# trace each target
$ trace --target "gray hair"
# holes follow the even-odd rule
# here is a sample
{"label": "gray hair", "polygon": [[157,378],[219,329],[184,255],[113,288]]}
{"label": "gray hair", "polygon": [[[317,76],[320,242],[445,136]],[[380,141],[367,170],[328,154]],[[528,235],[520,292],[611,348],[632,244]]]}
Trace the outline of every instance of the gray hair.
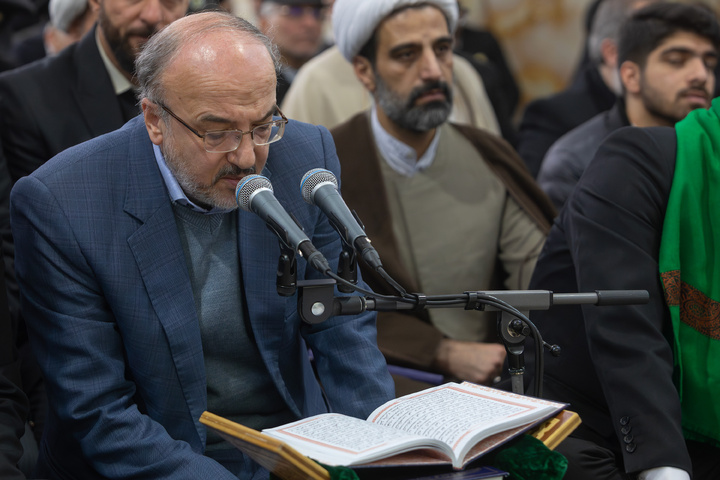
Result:
{"label": "gray hair", "polygon": [[602,0],[596,12],[592,22],[588,42],[588,52],[590,60],[597,65],[601,64],[603,60],[602,55],[602,44],[603,40],[608,39],[617,44],[621,25],[636,9],[641,0]]}
{"label": "gray hair", "polygon": [[281,65],[277,47],[261,32],[249,22],[232,14],[220,11],[206,11],[192,14],[171,24],[153,36],[145,45],[135,61],[136,78],[139,86],[138,99],[147,98],[156,103],[164,101],[166,92],[161,80],[164,72],[178,55],[184,46],[194,43],[210,32],[222,31],[236,33],[248,36],[266,47],[272,60],[276,73],[280,71]]}

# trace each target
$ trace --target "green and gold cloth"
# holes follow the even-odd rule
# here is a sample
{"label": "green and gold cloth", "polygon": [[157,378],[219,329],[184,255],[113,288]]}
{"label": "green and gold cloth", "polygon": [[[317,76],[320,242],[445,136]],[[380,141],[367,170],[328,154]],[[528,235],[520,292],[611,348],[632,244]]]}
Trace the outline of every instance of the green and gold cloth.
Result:
{"label": "green and gold cloth", "polygon": [[677,144],[676,165],[663,228],[659,259],[659,269],[673,323],[675,378],[682,405],[682,427],[686,438],[709,443],[720,446],[720,99],[714,99],[710,110],[696,109],[676,125]]}

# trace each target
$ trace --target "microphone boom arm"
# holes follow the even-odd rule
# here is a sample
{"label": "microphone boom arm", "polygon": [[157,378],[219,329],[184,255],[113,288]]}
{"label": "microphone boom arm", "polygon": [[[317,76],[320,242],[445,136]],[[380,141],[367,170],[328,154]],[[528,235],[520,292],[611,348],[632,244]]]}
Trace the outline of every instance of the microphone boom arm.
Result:
{"label": "microphone boom arm", "polygon": [[524,394],[524,340],[531,333],[538,347],[536,353],[536,373],[539,377],[534,396],[542,397],[542,378],[543,364],[542,347],[547,347],[555,357],[561,352],[558,346],[548,344],[542,340],[540,333],[528,318],[529,310],[546,310],[555,305],[628,305],[649,303],[649,294],[647,290],[599,290],[583,293],[556,293],[546,290],[467,291],[462,294],[427,296],[416,293],[414,302],[402,297],[378,296],[334,296],[335,279],[327,279],[298,281],[298,311],[303,321],[310,324],[316,324],[325,321],[331,316],[360,314],[365,311],[393,311],[434,308],[460,308],[498,312],[497,330],[507,352],[512,389],[515,393]]}

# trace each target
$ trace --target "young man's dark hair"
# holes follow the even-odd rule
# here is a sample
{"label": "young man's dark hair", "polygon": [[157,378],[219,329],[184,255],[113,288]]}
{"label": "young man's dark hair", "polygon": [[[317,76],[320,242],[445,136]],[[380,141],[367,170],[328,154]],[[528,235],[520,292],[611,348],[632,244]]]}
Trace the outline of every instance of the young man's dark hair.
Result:
{"label": "young man's dark hair", "polygon": [[627,61],[631,61],[637,64],[642,68],[651,52],[666,38],[678,32],[685,31],[707,38],[716,48],[720,49],[720,28],[717,19],[710,9],[698,5],[693,5],[661,2],[649,5],[635,12],[623,25],[620,32],[618,46],[618,66]]}

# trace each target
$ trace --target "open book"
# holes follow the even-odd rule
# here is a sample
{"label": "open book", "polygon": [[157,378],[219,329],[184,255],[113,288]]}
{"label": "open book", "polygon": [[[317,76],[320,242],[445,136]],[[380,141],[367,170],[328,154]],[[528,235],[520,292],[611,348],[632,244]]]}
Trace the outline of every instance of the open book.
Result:
{"label": "open book", "polygon": [[365,420],[332,413],[318,415],[274,428],[263,430],[266,435],[282,441],[304,455],[328,465],[356,466],[360,465],[375,466],[398,464],[411,465],[451,463],[454,468],[459,469],[480,456],[561,411],[566,405],[498,390],[465,382],[461,384],[449,383],[389,401],[378,408]]}

